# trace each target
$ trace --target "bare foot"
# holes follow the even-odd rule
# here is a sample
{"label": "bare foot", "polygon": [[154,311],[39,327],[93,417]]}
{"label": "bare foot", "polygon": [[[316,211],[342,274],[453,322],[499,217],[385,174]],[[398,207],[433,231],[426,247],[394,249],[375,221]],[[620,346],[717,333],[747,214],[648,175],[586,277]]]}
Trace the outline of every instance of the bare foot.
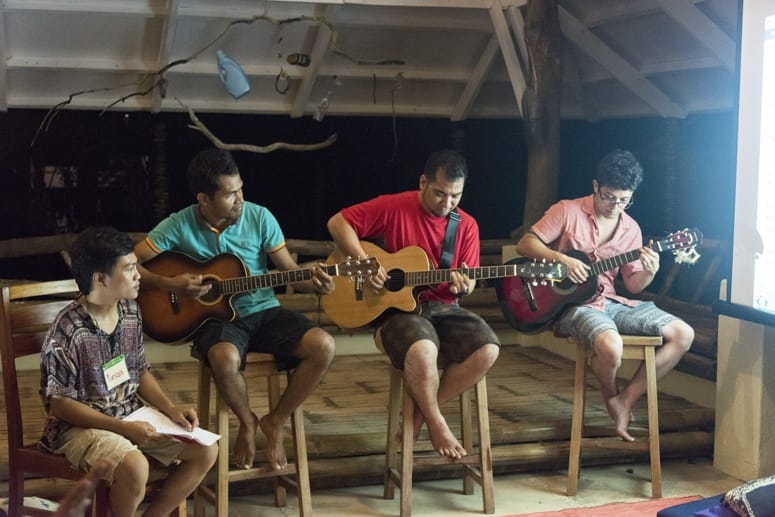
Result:
{"label": "bare foot", "polygon": [[445,456],[454,459],[459,459],[467,455],[467,451],[463,447],[447,426],[446,422],[442,421],[439,425],[434,426],[428,423],[428,429],[430,436],[431,442],[435,451],[441,456]]}
{"label": "bare foot", "polygon": [[607,411],[615,424],[617,434],[625,441],[636,441],[627,431],[628,426],[632,417],[631,411],[622,400],[622,396],[620,393],[619,395],[609,398],[606,402]]}
{"label": "bare foot", "polygon": [[235,465],[240,468],[247,469],[252,468],[255,454],[255,435],[259,422],[256,415],[252,414],[253,423],[250,427],[240,424],[235,442],[233,455]]}
{"label": "bare foot", "polygon": [[259,425],[267,440],[265,454],[270,466],[274,470],[281,470],[287,467],[288,463],[283,444],[284,432],[284,425],[273,425],[269,415],[266,415],[259,420]]}

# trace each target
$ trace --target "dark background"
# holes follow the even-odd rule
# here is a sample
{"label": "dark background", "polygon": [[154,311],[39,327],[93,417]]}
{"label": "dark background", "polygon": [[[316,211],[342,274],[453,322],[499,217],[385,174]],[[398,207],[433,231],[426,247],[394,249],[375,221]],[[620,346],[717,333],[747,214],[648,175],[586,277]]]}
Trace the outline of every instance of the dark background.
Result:
{"label": "dark background", "polygon": [[[455,123],[443,119],[327,116],[320,124],[309,117],[294,120],[286,116],[198,114],[203,123],[224,142],[265,145],[275,142],[316,143],[337,132],[338,141],[327,149],[309,152],[276,151],[268,154],[234,152],[245,183],[245,199],[267,206],[277,217],[287,238],[328,240],[325,221],[342,207],[384,193],[417,188],[419,176],[428,153],[446,146],[465,150],[470,172],[461,206],[478,219],[482,239],[506,239],[521,223],[525,192],[526,153],[521,120],[471,120]],[[146,232],[162,217],[195,201],[185,184],[185,166],[195,153],[212,144],[189,126],[188,116],[182,113],[98,112],[63,110],[35,137],[47,112],[40,110],[11,110],[0,115],[0,172],[4,182],[0,198],[0,239],[78,232],[92,223],[109,224],[126,231]],[[596,122],[563,121],[561,140],[560,198],[590,194],[594,165],[603,154],[617,147],[631,150],[644,164],[645,179],[629,212],[640,222],[645,236],[660,237],[672,230],[697,226],[706,237],[731,241],[734,196],[736,117],[728,112],[677,119],[645,118]],[[56,273],[29,259],[0,262],[1,276],[38,278]],[[42,176],[46,167],[65,178],[65,188],[49,188],[52,176]],[[163,171],[154,178],[153,169]]]}

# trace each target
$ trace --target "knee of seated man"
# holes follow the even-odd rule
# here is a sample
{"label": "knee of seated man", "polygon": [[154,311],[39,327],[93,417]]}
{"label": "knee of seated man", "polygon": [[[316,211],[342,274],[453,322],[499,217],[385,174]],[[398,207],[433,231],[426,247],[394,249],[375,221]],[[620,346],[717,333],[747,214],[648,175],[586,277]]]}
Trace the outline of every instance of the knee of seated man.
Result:
{"label": "knee of seated man", "polygon": [[239,351],[236,346],[230,343],[225,342],[214,345],[210,348],[207,354],[207,359],[212,369],[221,372],[237,372],[241,364],[241,359]]}
{"label": "knee of seated man", "polygon": [[682,353],[686,353],[690,348],[694,340],[695,333],[693,328],[682,320],[675,320],[669,327],[669,328],[665,334],[666,341],[673,342],[681,348]]}
{"label": "knee of seated man", "polygon": [[332,360],[335,353],[335,340],[329,333],[318,327],[309,330],[303,337],[300,346],[306,354],[319,358],[327,358],[329,361]]}
{"label": "knee of seated man", "polygon": [[136,492],[144,491],[146,483],[148,482],[150,468],[148,458],[138,449],[127,454],[117,466],[114,473],[113,485],[120,483],[122,487],[129,489]]}

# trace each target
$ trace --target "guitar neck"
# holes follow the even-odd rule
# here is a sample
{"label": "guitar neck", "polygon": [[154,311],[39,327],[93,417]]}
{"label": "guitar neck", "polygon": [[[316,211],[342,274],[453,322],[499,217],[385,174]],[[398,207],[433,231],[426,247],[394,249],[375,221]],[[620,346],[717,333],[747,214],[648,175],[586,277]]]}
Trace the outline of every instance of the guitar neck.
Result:
{"label": "guitar neck", "polygon": [[[640,249],[632,250],[619,255],[598,261],[590,264],[591,274],[596,275],[623,265],[636,260],[640,257]],[[649,248],[654,249],[656,244],[657,250],[655,251],[662,251],[661,246],[661,242],[658,242],[653,245],[648,245]]]}
{"label": "guitar neck", "polygon": [[[298,269],[296,270],[282,271],[253,276],[232,278],[219,281],[213,285],[222,294],[227,295],[256,290],[260,288],[267,288],[281,286],[312,279],[312,269]],[[320,266],[328,274],[335,277],[338,273],[338,265]]]}
{"label": "guitar neck", "polygon": [[415,286],[438,284],[444,282],[450,281],[452,272],[457,272],[467,275],[470,279],[477,280],[481,280],[493,278],[499,278],[517,275],[517,265],[512,264],[510,265],[501,265],[470,268],[446,269],[410,272],[405,272],[405,284]]}

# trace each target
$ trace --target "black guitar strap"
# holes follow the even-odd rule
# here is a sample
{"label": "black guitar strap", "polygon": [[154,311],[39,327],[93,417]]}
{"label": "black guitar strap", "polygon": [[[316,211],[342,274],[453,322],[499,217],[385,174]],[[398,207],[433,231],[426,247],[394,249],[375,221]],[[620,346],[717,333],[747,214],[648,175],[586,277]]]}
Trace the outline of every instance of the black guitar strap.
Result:
{"label": "black guitar strap", "polygon": [[460,217],[455,208],[449,215],[444,240],[442,244],[442,250],[439,262],[439,269],[446,269],[450,268],[453,256],[457,233],[457,228]]}

